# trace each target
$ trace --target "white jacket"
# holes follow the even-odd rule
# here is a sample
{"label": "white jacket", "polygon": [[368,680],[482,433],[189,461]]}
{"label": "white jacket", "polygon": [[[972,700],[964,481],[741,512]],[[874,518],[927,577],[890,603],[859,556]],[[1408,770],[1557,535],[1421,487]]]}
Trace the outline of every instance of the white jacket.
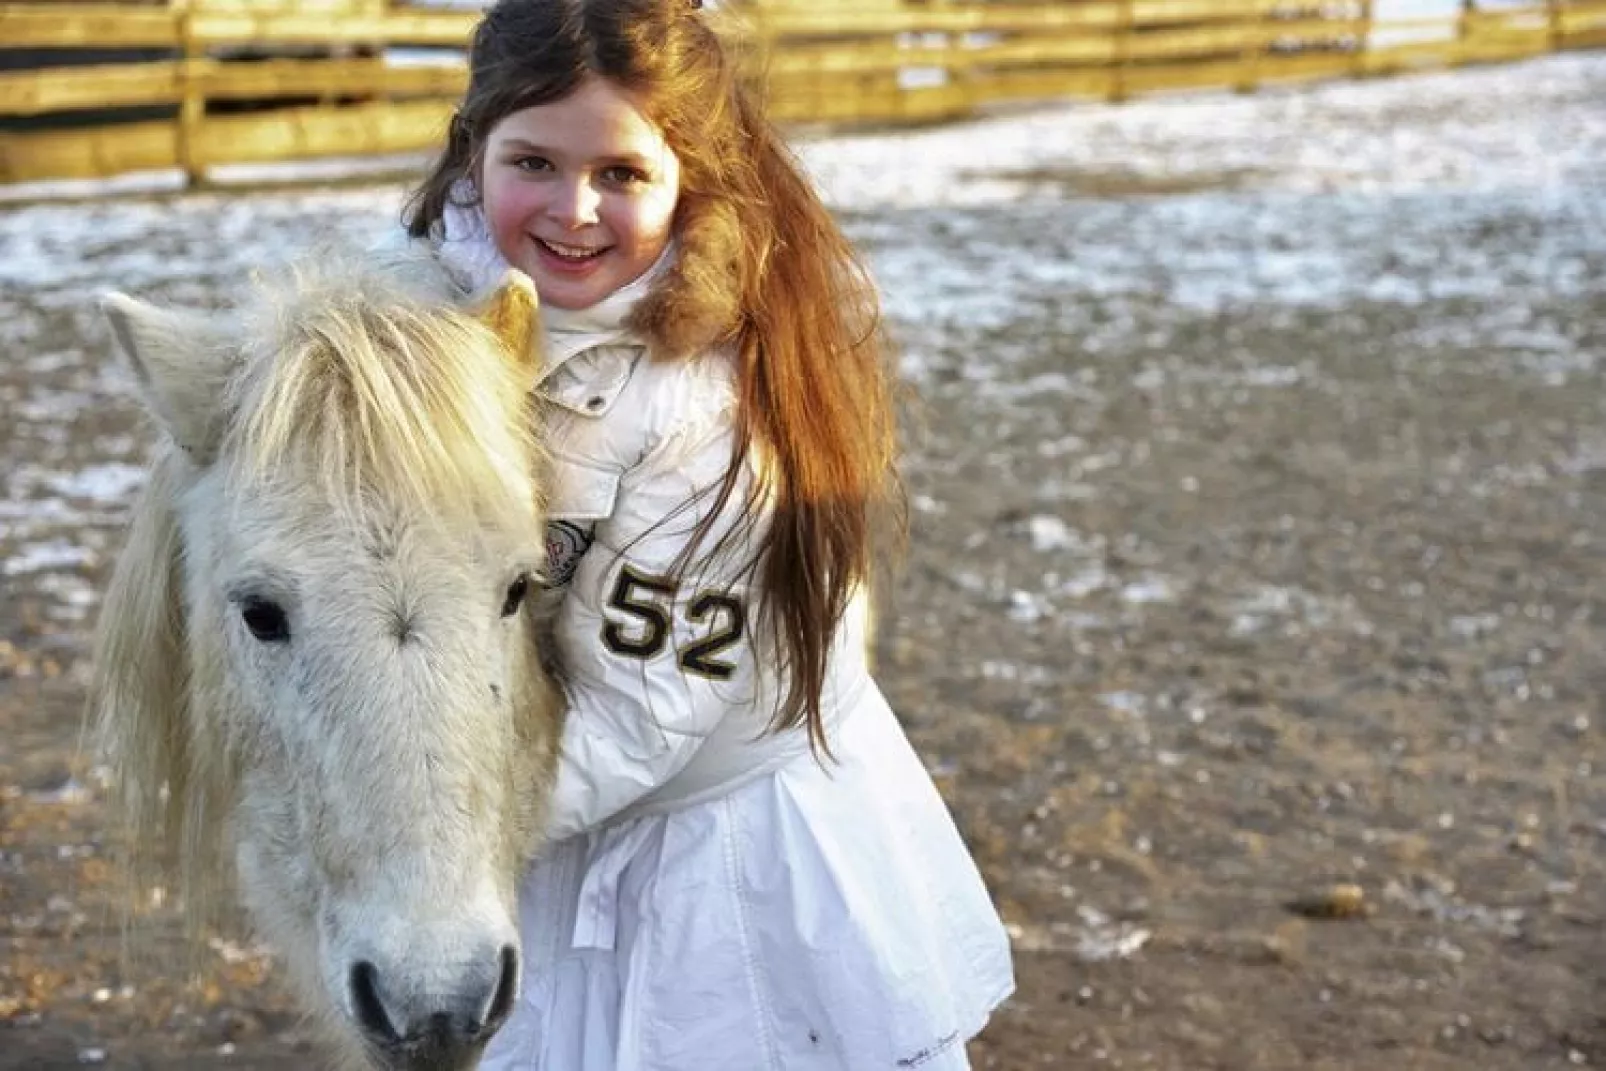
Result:
{"label": "white jacket", "polygon": [[[739,488],[713,523],[705,549],[735,529],[739,537],[673,576],[692,531],[706,518],[731,455],[736,397],[732,362],[720,352],[677,362],[654,361],[621,320],[663,265],[590,311],[544,310],[547,364],[541,387],[556,463],[548,543],[559,646],[570,707],[550,828],[553,844],[535,864],[520,894],[526,969],[520,1006],[487,1055],[487,1068],[553,1071],[886,1071],[966,1068],[963,1045],[1013,987],[1007,937],[946,809],[866,669],[861,616],[853,613],[837,635],[824,702],[835,763],[816,761],[802,732],[766,733],[780,691],[774,661],[754,636],[755,598]],[[457,213],[436,253],[468,292],[485,289],[504,270],[475,215]]]}

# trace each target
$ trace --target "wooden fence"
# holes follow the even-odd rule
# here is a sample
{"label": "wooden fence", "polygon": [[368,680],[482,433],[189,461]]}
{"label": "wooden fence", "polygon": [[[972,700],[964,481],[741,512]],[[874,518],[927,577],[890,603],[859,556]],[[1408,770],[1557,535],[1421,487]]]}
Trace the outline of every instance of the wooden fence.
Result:
{"label": "wooden fence", "polygon": [[[473,10],[412,7],[392,0],[195,0],[0,2],[0,184],[180,169],[196,182],[223,165],[407,152],[435,146],[466,79],[461,50],[478,16]],[[993,102],[1075,97],[1115,100],[1162,90],[1223,87],[1246,91],[1273,82],[1384,75],[1422,68],[1509,60],[1561,49],[1606,46],[1606,0],[1554,0],[1482,11],[1466,0],[1452,18],[1385,21],[1374,17],[1372,0],[750,0],[736,8],[728,2],[709,16],[736,20],[760,42],[774,112],[786,122],[908,122],[960,117]]]}

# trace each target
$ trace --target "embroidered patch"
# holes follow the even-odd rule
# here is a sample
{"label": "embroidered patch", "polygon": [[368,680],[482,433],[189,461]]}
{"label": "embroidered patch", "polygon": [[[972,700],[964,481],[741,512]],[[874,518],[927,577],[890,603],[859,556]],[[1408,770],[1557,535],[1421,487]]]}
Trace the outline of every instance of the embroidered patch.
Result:
{"label": "embroidered patch", "polygon": [[548,586],[553,588],[566,586],[572,579],[582,556],[593,542],[593,526],[558,520],[547,523],[545,538]]}

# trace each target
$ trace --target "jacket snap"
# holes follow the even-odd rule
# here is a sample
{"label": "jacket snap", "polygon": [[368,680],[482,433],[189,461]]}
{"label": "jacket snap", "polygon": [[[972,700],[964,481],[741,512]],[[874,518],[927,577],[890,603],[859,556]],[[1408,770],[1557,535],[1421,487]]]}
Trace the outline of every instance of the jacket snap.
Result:
{"label": "jacket snap", "polygon": [[606,416],[628,383],[641,352],[640,346],[615,345],[602,347],[575,355],[550,371],[543,380],[539,389],[545,398],[568,410],[593,418]]}

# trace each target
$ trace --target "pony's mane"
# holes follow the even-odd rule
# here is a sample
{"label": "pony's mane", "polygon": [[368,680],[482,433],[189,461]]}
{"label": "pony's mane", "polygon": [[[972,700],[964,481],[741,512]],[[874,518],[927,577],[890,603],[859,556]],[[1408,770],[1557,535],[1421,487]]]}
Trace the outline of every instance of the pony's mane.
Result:
{"label": "pony's mane", "polygon": [[161,443],[100,611],[89,707],[99,749],[116,763],[113,805],[136,894],[152,892],[175,873],[193,935],[225,904],[228,867],[221,858],[228,807],[239,782],[219,741],[213,709],[219,666],[193,665],[183,598],[184,552],[178,506],[208,464],[224,465],[232,478],[283,483],[313,479],[336,508],[366,509],[372,494],[393,505],[420,507],[410,515],[447,514],[523,523],[540,504],[543,466],[522,361],[506,355],[494,331],[437,297],[354,261],[298,268],[281,283],[258,282],[255,302],[241,313],[242,356],[223,398],[222,440],[214,454],[197,459],[169,440]]}
{"label": "pony's mane", "polygon": [[529,476],[539,451],[528,399],[531,384],[485,325],[437,300],[425,299],[395,279],[355,261],[326,260],[294,270],[282,286],[265,286],[262,301],[248,322],[252,341],[228,393],[229,416],[220,454],[235,477],[254,483],[311,476],[333,502],[360,508],[364,489],[378,488],[391,500],[455,514],[505,507],[527,514],[535,491]]}

